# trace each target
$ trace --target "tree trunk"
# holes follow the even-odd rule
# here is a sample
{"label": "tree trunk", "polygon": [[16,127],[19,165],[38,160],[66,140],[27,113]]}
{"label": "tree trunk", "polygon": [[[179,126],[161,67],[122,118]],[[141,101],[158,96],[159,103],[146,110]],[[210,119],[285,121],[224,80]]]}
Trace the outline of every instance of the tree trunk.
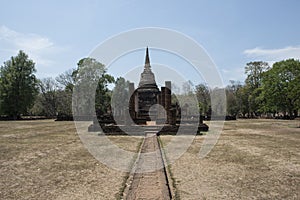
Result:
{"label": "tree trunk", "polygon": [[294,116],[295,118],[298,117],[298,110],[295,109],[294,112]]}
{"label": "tree trunk", "polygon": [[291,109],[289,109],[289,118],[292,119],[293,119],[293,110]]}

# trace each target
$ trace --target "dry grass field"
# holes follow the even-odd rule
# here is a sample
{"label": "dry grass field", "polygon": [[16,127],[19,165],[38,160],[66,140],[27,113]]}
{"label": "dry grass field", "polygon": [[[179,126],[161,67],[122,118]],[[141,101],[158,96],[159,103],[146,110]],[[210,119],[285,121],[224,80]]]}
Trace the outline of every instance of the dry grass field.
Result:
{"label": "dry grass field", "polygon": [[[193,143],[185,154],[172,165],[171,168],[177,191],[181,199],[300,199],[300,134],[299,121],[261,120],[240,120],[225,122],[224,131],[219,139],[218,143],[207,157],[203,159],[199,159],[198,154],[204,137],[197,136]],[[165,136],[161,138],[165,144],[171,139],[171,136]]]}
{"label": "dry grass field", "polygon": [[[176,189],[181,199],[300,199],[300,128],[296,128],[300,123],[296,121],[264,120],[239,120],[225,123],[224,130],[217,144],[210,154],[205,159],[199,159],[198,155],[204,136],[197,136],[187,152],[170,167],[175,181]],[[102,164],[92,157],[82,144],[76,132],[73,122],[56,122],[49,120],[40,120],[38,121],[24,121],[0,122],[0,199],[116,199],[123,185],[126,173],[114,170]],[[136,151],[141,140],[135,137],[117,136],[109,136],[114,143],[127,150]],[[164,145],[168,143],[172,136],[161,136]]]}
{"label": "dry grass field", "polygon": [[[92,157],[82,144],[77,134],[73,122],[55,122],[52,120],[42,120],[38,121],[20,121],[0,122],[0,199],[102,199],[116,199],[118,195],[124,181],[125,173],[119,171],[113,170],[102,164]],[[111,136],[110,138],[114,143],[127,150],[136,151],[141,139],[121,136],[115,137]]]}

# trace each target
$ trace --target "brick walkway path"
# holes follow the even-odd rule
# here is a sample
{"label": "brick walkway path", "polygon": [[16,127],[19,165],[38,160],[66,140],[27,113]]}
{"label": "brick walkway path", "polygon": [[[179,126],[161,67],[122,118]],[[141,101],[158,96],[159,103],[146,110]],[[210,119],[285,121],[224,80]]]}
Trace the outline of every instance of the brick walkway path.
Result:
{"label": "brick walkway path", "polygon": [[[149,131],[146,135],[143,143],[140,156],[137,161],[135,169],[135,173],[133,175],[133,179],[129,187],[127,195],[126,194],[125,199],[129,200],[138,199],[159,199],[166,200],[171,199],[170,195],[170,191],[164,167],[163,160],[159,144],[155,133]],[[158,169],[154,171],[152,169]]]}

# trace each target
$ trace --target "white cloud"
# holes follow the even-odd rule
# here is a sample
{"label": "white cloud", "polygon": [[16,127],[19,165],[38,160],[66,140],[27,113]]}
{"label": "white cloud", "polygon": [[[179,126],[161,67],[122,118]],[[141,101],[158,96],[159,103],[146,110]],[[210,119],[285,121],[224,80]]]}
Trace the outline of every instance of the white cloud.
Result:
{"label": "white cloud", "polygon": [[277,49],[264,49],[260,47],[257,47],[253,49],[248,49],[243,52],[243,53],[249,57],[257,59],[261,59],[261,60],[269,62],[270,64],[274,64],[272,63],[279,61],[286,59],[292,58],[296,59],[300,59],[300,46],[290,46],[286,47]]}
{"label": "white cloud", "polygon": [[6,60],[8,60],[12,56],[16,56],[19,50],[24,50],[24,52],[30,56],[28,57],[35,62],[39,72],[46,74],[49,72],[49,67],[56,66],[57,64],[57,55],[67,50],[67,48],[59,46],[55,44],[49,38],[35,34],[29,33],[24,33],[18,32],[9,28],[5,26],[0,26],[0,48],[1,56],[0,60],[1,64]]}
{"label": "white cloud", "polygon": [[0,34],[1,40],[12,43],[15,47],[20,47],[18,48],[25,49],[31,51],[41,50],[53,46],[53,44],[48,38],[44,37],[34,34],[27,34],[19,33],[6,27],[7,26],[1,26],[0,29]]}

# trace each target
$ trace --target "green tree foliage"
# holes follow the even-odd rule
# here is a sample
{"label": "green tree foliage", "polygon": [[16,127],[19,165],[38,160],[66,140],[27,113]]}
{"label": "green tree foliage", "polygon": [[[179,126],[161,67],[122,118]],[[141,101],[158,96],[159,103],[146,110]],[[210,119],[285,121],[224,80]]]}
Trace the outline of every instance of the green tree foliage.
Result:
{"label": "green tree foliage", "polygon": [[264,73],[263,77],[263,81],[262,90],[260,97],[262,100],[262,107],[265,111],[274,112],[280,112],[287,113],[291,116],[296,116],[300,106],[300,61],[293,59],[289,59],[287,60],[281,61],[274,64],[272,68],[268,71]]}
{"label": "green tree foliage", "polygon": [[129,108],[129,81],[126,81],[124,78],[120,77],[119,79],[118,77],[115,83],[115,88],[113,89],[112,96],[112,103],[113,111],[114,116],[124,116],[125,114],[125,110]]}
{"label": "green tree foliage", "polygon": [[226,87],[226,91],[227,105],[227,114],[233,116],[234,116],[238,115],[241,109],[241,99],[239,99],[240,90],[242,89],[242,85],[238,82],[236,82],[232,80],[230,80],[230,82],[231,84]]}
{"label": "green tree foliage", "polygon": [[246,117],[246,115],[250,116],[250,112],[248,100],[249,95],[249,91],[247,87],[247,86],[244,85],[242,86],[237,90],[236,95],[237,103],[238,101],[239,113],[240,113],[244,116],[242,117]]}
{"label": "green tree foliage", "polygon": [[[101,115],[107,112],[110,107],[111,94],[108,88],[108,84],[113,83],[115,79],[110,75],[106,73],[106,70],[104,65],[96,60],[92,58],[82,58],[78,63],[78,68],[73,72],[72,76],[74,77],[75,81],[76,96],[72,97],[76,100],[72,102],[75,104],[74,108],[77,109],[76,113],[80,115],[92,115],[96,109],[97,113]],[[91,106],[95,101],[95,109]]]}
{"label": "green tree foliage", "polygon": [[200,84],[196,86],[196,95],[198,100],[199,106],[199,110],[201,115],[209,115],[209,112],[211,104],[210,93],[210,89],[204,84]]}
{"label": "green tree foliage", "polygon": [[64,90],[61,89],[56,92],[56,96],[57,114],[61,116],[65,116],[68,117],[72,116],[72,91],[69,90],[69,88],[65,88]]}
{"label": "green tree foliage", "polygon": [[[79,61],[77,69],[71,69],[61,74],[54,79],[52,78],[46,78],[39,81],[39,90],[40,92],[35,102],[32,112],[37,115],[42,115],[52,117],[57,115],[61,119],[70,119],[72,116],[72,103],[75,103],[75,109],[79,109],[75,112],[80,116],[87,115],[92,115],[96,110],[98,114],[102,114],[106,112],[110,106],[111,93],[107,86],[114,81],[113,77],[107,74],[104,65],[91,58],[84,58]],[[80,89],[80,93],[75,93],[79,96],[73,98],[74,102],[72,101],[74,86],[76,90]],[[95,108],[90,107],[93,100],[95,104]]]}
{"label": "green tree foliage", "polygon": [[28,57],[23,51],[19,51],[18,55],[5,62],[4,63],[0,70],[0,107],[3,114],[15,119],[19,118],[21,114],[27,114],[28,110],[32,107],[36,95],[38,91],[37,86],[37,80],[34,74],[36,72],[35,67],[35,63],[31,60]]}
{"label": "green tree foliage", "polygon": [[262,113],[269,114],[267,115],[278,113],[287,114],[290,116],[297,116],[300,106],[300,74],[299,76],[300,67],[299,60],[289,59],[275,63],[272,68],[269,68],[267,63],[260,61],[247,63],[245,70],[247,77],[245,81],[245,85],[237,85],[233,88],[233,84],[232,84],[226,88],[227,100],[227,110],[229,114],[237,112],[245,116],[251,117],[259,115]]}
{"label": "green tree foliage", "polygon": [[259,88],[261,87],[262,81],[263,72],[269,70],[269,66],[268,63],[261,61],[253,61],[255,62],[250,62],[246,64],[245,71],[245,75],[246,73],[247,77],[245,81],[245,92],[248,93],[248,104],[249,112],[251,116],[252,117],[258,114],[259,114],[259,109],[260,103],[258,98],[260,94],[261,90]]}
{"label": "green tree foliage", "polygon": [[245,81],[246,84],[249,85],[250,88],[254,90],[255,89],[260,87],[261,85],[262,76],[263,72],[267,71],[269,68],[269,67],[268,63],[261,61],[253,61],[255,62],[250,62],[246,64],[245,71],[245,75],[246,73],[247,77]]}

